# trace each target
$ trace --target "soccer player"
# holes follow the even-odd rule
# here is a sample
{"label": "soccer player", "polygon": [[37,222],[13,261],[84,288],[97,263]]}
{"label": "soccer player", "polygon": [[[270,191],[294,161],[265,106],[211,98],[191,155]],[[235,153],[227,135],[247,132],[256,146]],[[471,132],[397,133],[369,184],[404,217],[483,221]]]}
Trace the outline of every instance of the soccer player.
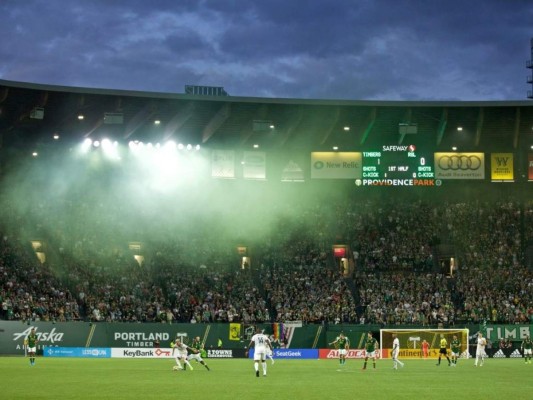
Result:
{"label": "soccer player", "polygon": [[373,367],[375,370],[376,366],[376,356],[377,358],[376,350],[379,345],[378,341],[374,338],[373,337],[371,332],[368,332],[366,341],[365,346],[365,356],[364,365],[362,369],[366,371],[367,363],[369,358],[372,358],[373,362]]}
{"label": "soccer player", "polygon": [[262,364],[263,376],[267,377],[267,372],[266,355],[267,349],[273,350],[269,338],[258,328],[255,333],[252,337],[248,348],[254,348],[254,365],[256,377],[259,377],[259,361]]}
{"label": "soccer player", "polygon": [[193,340],[193,341],[190,348],[191,348],[192,353],[187,356],[187,360],[195,360],[201,364],[209,371],[210,371],[210,369],[201,356],[201,353],[203,349],[203,347],[199,336],[196,336]]}
{"label": "soccer player", "polygon": [[340,365],[345,364],[346,358],[349,348],[349,339],[341,332],[334,342],[329,343],[329,345],[334,345],[338,347],[339,351],[339,361]]}
{"label": "soccer player", "polygon": [[30,357],[30,364],[31,366],[35,365],[36,346],[38,342],[37,336],[35,330],[35,328],[32,328],[25,341],[28,356]]}
{"label": "soccer player", "polygon": [[440,345],[438,361],[437,366],[440,366],[441,360],[442,355],[444,355],[446,358],[448,362],[448,365],[451,366],[451,361],[447,353],[447,349],[448,345],[447,341],[444,336],[444,335],[441,334]]}
{"label": "soccer player", "polygon": [[475,366],[477,367],[478,365],[478,361],[480,362],[479,367],[483,366],[485,356],[485,352],[486,340],[481,332],[478,333],[476,352]]}
{"label": "soccer player", "polygon": [[457,335],[453,335],[453,338],[450,345],[451,354],[452,366],[456,368],[458,358],[459,358],[461,350],[461,342],[458,340]]}
{"label": "soccer player", "polygon": [[[266,357],[270,359],[272,366],[275,362],[273,357],[274,339],[275,341],[274,335],[269,335],[271,336],[268,336],[271,346],[269,349],[267,346],[266,353]],[[264,333],[264,330],[261,330],[262,333]]]}
{"label": "soccer player", "polygon": [[268,340],[270,340],[270,347],[267,347],[266,357],[269,358],[273,366],[274,364],[274,346],[272,343],[274,339],[273,336],[269,336]]}
{"label": "soccer player", "polygon": [[[182,342],[180,338],[176,338],[174,344],[172,348],[172,357],[176,353],[175,359],[176,363],[181,370],[186,370],[187,364],[192,371],[193,369],[192,365],[189,362],[187,358],[188,354],[188,350],[194,350]],[[183,368],[180,362],[180,359],[184,363]]]}
{"label": "soccer player", "polygon": [[272,366],[275,362],[273,356],[273,348],[268,348],[267,346],[266,353],[266,357],[270,359]]}
{"label": "soccer player", "polygon": [[398,358],[400,351],[400,343],[399,338],[398,338],[396,333],[392,333],[393,341],[392,357],[393,363],[393,369],[397,369],[398,363],[402,368],[404,367],[404,363],[399,360]]}
{"label": "soccer player", "polygon": [[429,354],[429,343],[424,339],[422,342],[422,354],[420,355],[423,355],[424,359],[427,359]]}
{"label": "soccer player", "polygon": [[523,350],[523,354],[525,361],[526,364],[530,364],[532,363],[531,358],[532,360],[532,348],[533,344],[531,339],[529,335],[527,335],[521,345],[521,349]]}

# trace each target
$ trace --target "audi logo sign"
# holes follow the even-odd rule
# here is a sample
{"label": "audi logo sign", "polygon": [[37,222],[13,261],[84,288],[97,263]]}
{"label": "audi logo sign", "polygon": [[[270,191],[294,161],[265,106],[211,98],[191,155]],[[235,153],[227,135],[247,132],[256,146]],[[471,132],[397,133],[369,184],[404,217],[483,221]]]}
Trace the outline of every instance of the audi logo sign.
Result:
{"label": "audi logo sign", "polygon": [[482,162],[480,158],[476,156],[472,155],[469,156],[465,155],[455,155],[451,156],[444,156],[439,159],[438,164],[439,168],[443,170],[478,170],[482,166]]}
{"label": "audi logo sign", "polygon": [[485,160],[484,153],[435,153],[435,178],[440,179],[485,179]]}

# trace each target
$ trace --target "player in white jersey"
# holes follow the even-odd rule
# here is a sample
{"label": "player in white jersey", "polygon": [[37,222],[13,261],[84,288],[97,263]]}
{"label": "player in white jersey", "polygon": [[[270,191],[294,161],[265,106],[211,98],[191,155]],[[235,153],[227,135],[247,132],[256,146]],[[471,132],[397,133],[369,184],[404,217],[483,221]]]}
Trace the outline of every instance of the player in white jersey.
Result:
{"label": "player in white jersey", "polygon": [[[274,335],[270,335],[269,338],[271,346],[270,348],[267,348],[266,357],[270,359],[272,366],[275,362],[273,357],[274,353],[273,351],[275,340],[276,340]],[[262,333],[264,333],[264,330],[262,330]]]}
{"label": "player in white jersey", "polygon": [[484,360],[486,354],[485,352],[486,340],[481,332],[478,333],[476,352],[475,366],[477,367],[478,365],[478,361],[480,362],[479,366],[483,366]]}
{"label": "player in white jersey", "polygon": [[400,343],[396,333],[392,334],[393,340],[392,358],[393,362],[393,369],[397,369],[399,363],[399,365],[403,368],[405,364],[398,359],[400,351]]}
{"label": "player in white jersey", "polygon": [[263,333],[258,329],[251,339],[248,349],[254,347],[254,366],[256,374],[256,377],[259,377],[259,361],[262,364],[263,376],[267,376],[267,369],[266,358],[267,350],[272,350],[270,339]]}
{"label": "player in white jersey", "polygon": [[273,348],[271,347],[266,349],[266,357],[270,359],[272,366],[275,362],[273,356]]}
{"label": "player in white jersey", "polygon": [[[192,366],[189,362],[187,358],[189,349],[194,350],[182,342],[180,338],[176,338],[172,345],[172,356],[174,356],[177,365],[181,370],[185,370],[187,365],[189,366],[190,370],[194,370]],[[180,362],[180,359],[184,363],[183,368]]]}

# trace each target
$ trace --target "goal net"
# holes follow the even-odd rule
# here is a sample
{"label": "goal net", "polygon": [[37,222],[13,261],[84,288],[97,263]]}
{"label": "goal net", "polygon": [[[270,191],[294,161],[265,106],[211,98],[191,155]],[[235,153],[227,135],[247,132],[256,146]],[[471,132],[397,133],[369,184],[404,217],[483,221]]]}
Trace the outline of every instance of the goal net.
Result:
{"label": "goal net", "polygon": [[380,329],[380,346],[382,358],[386,358],[390,357],[393,346],[393,334],[396,334],[400,343],[400,358],[425,358],[426,356],[423,351],[423,342],[426,340],[428,349],[427,358],[438,358],[440,346],[440,341],[443,336],[446,340],[449,353],[451,343],[455,335],[460,343],[460,358],[469,358],[468,348],[469,330],[465,329]]}

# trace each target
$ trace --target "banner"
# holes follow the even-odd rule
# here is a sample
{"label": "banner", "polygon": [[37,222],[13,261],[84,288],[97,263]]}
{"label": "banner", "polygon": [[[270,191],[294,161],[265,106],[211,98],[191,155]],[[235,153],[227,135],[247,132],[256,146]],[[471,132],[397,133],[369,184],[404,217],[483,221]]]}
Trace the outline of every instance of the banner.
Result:
{"label": "banner", "polygon": [[514,172],[513,157],[513,153],[491,153],[491,180],[496,181],[514,181]]}
{"label": "banner", "polygon": [[[491,358],[522,358],[523,356],[521,352],[517,349],[488,349],[490,350],[486,350],[486,354]],[[475,349],[474,349],[472,358],[473,357],[475,357]]]}
{"label": "banner", "polygon": [[70,357],[93,358],[111,358],[111,349],[107,348],[95,348],[73,347],[57,347],[43,346],[43,357]]}
{"label": "banner", "polygon": [[305,178],[303,168],[296,162],[291,159],[286,163],[281,172],[281,182],[304,182]]}
{"label": "banner", "polygon": [[528,179],[529,181],[533,181],[533,153],[529,153],[528,156]]}
{"label": "banner", "polygon": [[[514,341],[523,341],[528,334],[531,337],[533,329],[530,325],[486,325],[486,338],[495,344],[500,338],[507,339]],[[480,326],[480,330],[482,330],[482,326]]]}
{"label": "banner", "polygon": [[266,180],[266,153],[260,152],[245,151],[243,155],[243,178],[245,179]]}
{"label": "banner", "polygon": [[153,359],[173,358],[172,349],[170,348],[155,348],[151,349],[143,348],[111,348],[111,357],[114,358],[155,358]]}
{"label": "banner", "polygon": [[281,323],[273,323],[273,332],[274,340],[281,341],[284,339],[283,328],[283,324]]}
{"label": "banner", "polygon": [[[46,347],[82,347],[86,345],[89,336],[92,328],[91,324],[81,322],[67,323],[35,322],[31,325],[23,324],[19,321],[0,321],[0,354],[24,354],[24,341],[34,327],[38,339],[37,348],[38,354]],[[94,347],[111,347],[109,346],[97,346]]]}
{"label": "banner", "polygon": [[459,153],[451,152],[447,153],[441,152],[434,153],[434,161],[435,179],[485,179],[485,166],[484,153]]}
{"label": "banner", "polygon": [[342,245],[334,245],[333,248],[334,257],[338,258],[342,258],[346,257],[346,246]]}
{"label": "banner", "polygon": [[[31,328],[35,328],[38,339],[37,350],[40,355],[44,347],[120,348],[143,348],[152,349],[169,347],[171,341],[178,337],[187,344],[194,336],[200,336],[205,342],[205,349],[213,349],[217,347],[219,338],[228,337],[230,327],[229,323],[205,324],[192,324],[182,323],[172,324],[150,323],[141,323],[137,324],[116,322],[112,323],[64,322],[35,322],[31,325],[23,324],[19,321],[0,321],[0,354],[24,355],[24,341],[30,333]],[[296,337],[294,346],[300,348],[311,347],[317,333],[318,325],[308,325],[302,329],[283,330],[289,344],[295,332],[302,331]],[[225,343],[225,349],[241,349],[246,346],[245,339],[230,340]],[[272,323],[266,324],[256,324],[269,332],[272,328]],[[240,333],[244,333],[243,327]]]}
{"label": "banner", "polygon": [[358,152],[311,152],[311,179],[362,179],[362,153]]}
{"label": "banner", "polygon": [[220,178],[231,179],[235,178],[235,152],[230,150],[213,150],[211,154],[211,174],[213,178]]}
{"label": "banner", "polygon": [[[283,359],[317,359],[319,351],[318,349],[273,349],[273,357]],[[254,349],[249,350],[249,358],[253,359],[254,353]]]}
{"label": "banner", "polygon": [[[320,359],[339,359],[339,349],[319,349],[319,353],[318,355]],[[346,355],[346,359],[361,359],[366,357],[366,351],[363,349],[349,349]],[[383,354],[381,354],[379,348],[376,352],[378,358],[388,358],[388,350],[386,349],[383,350]]]}
{"label": "banner", "polygon": [[206,353],[206,357],[209,358],[246,358],[246,351],[243,347],[239,349],[207,349]]}
{"label": "banner", "polygon": [[236,341],[240,340],[241,330],[241,324],[239,323],[230,323],[229,326],[229,340]]}

